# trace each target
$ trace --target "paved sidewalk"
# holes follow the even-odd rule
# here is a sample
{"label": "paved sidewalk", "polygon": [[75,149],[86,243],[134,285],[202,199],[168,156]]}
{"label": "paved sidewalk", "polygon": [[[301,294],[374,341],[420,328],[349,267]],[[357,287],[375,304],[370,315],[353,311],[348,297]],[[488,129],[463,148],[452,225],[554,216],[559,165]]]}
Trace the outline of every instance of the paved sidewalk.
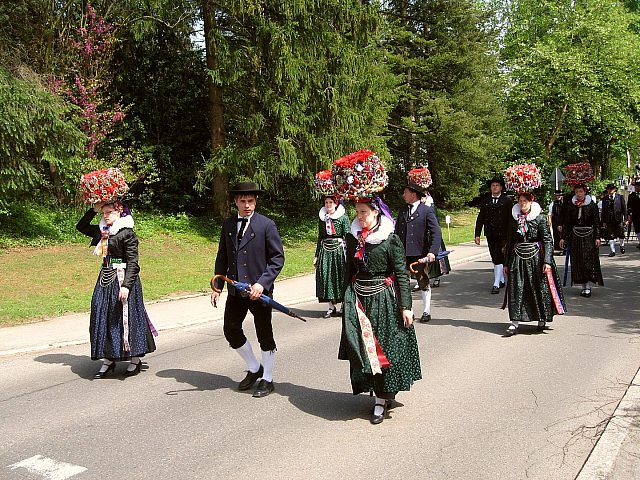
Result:
{"label": "paved sidewalk", "polygon": [[[0,357],[10,355],[86,343],[89,343],[89,314],[85,312],[52,318],[41,322],[11,327],[0,328]],[[214,309],[211,305],[209,294],[202,294],[148,303],[147,310],[154,325],[158,331],[162,331],[209,322],[218,322],[222,320],[227,289],[221,295],[219,307]],[[311,274],[278,281],[275,286],[274,299],[287,306],[293,306],[315,300],[315,276]],[[473,261],[488,256],[488,250],[484,241],[479,247],[472,242],[450,247],[450,261],[452,265]]]}

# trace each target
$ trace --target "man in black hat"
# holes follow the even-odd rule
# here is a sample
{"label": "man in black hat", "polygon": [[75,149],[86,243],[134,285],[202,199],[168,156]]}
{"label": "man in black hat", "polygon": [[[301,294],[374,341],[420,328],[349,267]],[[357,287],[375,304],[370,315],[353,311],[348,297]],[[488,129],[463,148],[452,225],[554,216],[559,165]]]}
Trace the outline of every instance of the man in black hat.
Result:
{"label": "man in black hat", "polygon": [[480,244],[480,236],[484,227],[484,234],[487,239],[489,249],[492,261],[494,265],[494,281],[491,293],[495,294],[499,293],[499,288],[504,287],[504,265],[505,251],[510,216],[513,203],[509,197],[504,194],[505,186],[504,181],[498,177],[487,181],[487,185],[490,189],[490,193],[482,198],[480,205],[480,210],[476,221],[474,242],[478,245]]}
{"label": "man in black hat", "polygon": [[[394,231],[401,239],[405,248],[406,263],[407,269],[414,262],[428,263],[436,261],[436,256],[439,252],[442,240],[441,231],[434,209],[420,201],[424,194],[423,189],[416,183],[410,182],[404,187],[403,198],[407,204],[404,210],[399,213]],[[424,323],[431,321],[431,289],[428,281],[421,292],[423,303],[423,311],[419,322]]]}
{"label": "man in black hat", "polygon": [[609,241],[610,251],[609,257],[616,256],[615,247],[615,238],[620,239],[620,252],[625,254],[625,240],[624,225],[627,221],[627,211],[625,201],[623,196],[617,193],[617,188],[615,184],[611,183],[606,186],[607,193],[602,200],[602,222],[603,226],[606,231],[606,237]]}
{"label": "man in black hat", "polygon": [[[239,384],[239,390],[248,390],[261,378],[252,396],[259,398],[269,395],[274,389],[272,376],[275,359],[276,346],[273,336],[271,308],[258,301],[261,294],[272,296],[274,283],[284,264],[284,251],[278,231],[273,221],[255,211],[258,195],[263,192],[252,182],[242,182],[229,192],[238,210],[237,215],[231,216],[224,221],[215,263],[215,275],[220,274],[251,286],[248,295],[242,295],[230,285],[224,312],[224,334],[231,347],[236,350],[245,362],[247,367],[247,375]],[[242,329],[242,324],[249,310],[253,315],[257,338],[262,352],[261,363],[256,358],[252,348]],[[224,287],[224,281],[217,279],[214,284],[215,288],[211,295],[211,303],[216,308],[220,290]]]}
{"label": "man in black hat", "polygon": [[563,251],[560,247],[560,241],[562,237],[562,227],[563,223],[562,212],[564,197],[562,190],[555,190],[554,195],[554,199],[550,204],[548,213],[552,230],[553,242],[555,251]]}

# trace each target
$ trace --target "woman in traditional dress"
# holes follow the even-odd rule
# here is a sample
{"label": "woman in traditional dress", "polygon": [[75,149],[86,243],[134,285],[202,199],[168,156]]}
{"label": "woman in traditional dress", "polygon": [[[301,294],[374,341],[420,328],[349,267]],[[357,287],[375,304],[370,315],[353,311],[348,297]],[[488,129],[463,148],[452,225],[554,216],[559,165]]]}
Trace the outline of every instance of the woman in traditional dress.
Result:
{"label": "woman in traditional dress", "polygon": [[518,203],[512,207],[512,218],[508,234],[504,272],[508,277],[507,295],[509,316],[511,322],[505,336],[516,335],[520,322],[537,322],[538,330],[543,330],[547,322],[553,322],[553,315],[565,313],[564,299],[553,257],[553,241],[546,218],[531,192],[518,193]]}
{"label": "woman in traditional dress", "polygon": [[[91,357],[94,360],[102,359],[103,363],[94,378],[103,378],[115,369],[116,361],[127,360],[131,361],[123,375],[129,376],[138,374],[141,370],[141,357],[155,350],[152,328],[143,302],[142,287],[139,277],[138,252],[138,239],[133,230],[134,222],[128,207],[116,201],[109,203],[99,203],[93,208],[89,209],[76,226],[79,231],[91,238],[91,245],[95,247],[94,254],[102,259],[102,266],[94,290],[91,304],[90,327]],[[98,211],[102,211],[102,218],[98,226],[90,224]]]}
{"label": "woman in traditional dress", "polygon": [[576,184],[574,188],[574,195],[564,208],[563,239],[560,240],[560,248],[568,247],[570,254],[571,278],[571,285],[577,284],[582,285],[581,297],[591,297],[591,284],[604,285],[599,259],[600,235],[600,222],[598,208],[587,193],[587,187],[583,184]]}
{"label": "woman in traditional dress", "polygon": [[413,383],[421,378],[420,361],[413,321],[412,304],[403,246],[400,238],[394,233],[394,225],[391,218],[383,214],[379,198],[356,203],[356,217],[351,226],[351,233],[347,238],[347,279],[352,279],[348,284],[345,295],[342,331],[339,352],[339,359],[350,361],[350,374],[353,393],[372,392],[376,398],[370,422],[377,424],[383,421],[391,402],[399,391],[408,391]]}
{"label": "woman in traditional dress", "polygon": [[350,228],[350,223],[344,208],[335,197],[327,195],[324,199],[324,206],[319,210],[318,237],[317,246],[314,261],[316,268],[316,295],[320,303],[328,301],[329,307],[323,318],[339,315],[336,304],[342,301],[344,289],[345,251],[345,238]]}

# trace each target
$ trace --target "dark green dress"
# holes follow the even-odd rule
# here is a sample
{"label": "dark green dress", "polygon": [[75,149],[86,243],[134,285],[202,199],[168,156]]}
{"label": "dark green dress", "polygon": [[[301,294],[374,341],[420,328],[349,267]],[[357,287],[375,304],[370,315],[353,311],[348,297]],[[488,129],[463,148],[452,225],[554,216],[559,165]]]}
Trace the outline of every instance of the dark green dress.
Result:
{"label": "dark green dress", "polygon": [[335,303],[342,301],[344,289],[345,269],[345,238],[350,229],[350,223],[346,214],[332,220],[335,231],[335,233],[328,235],[325,221],[319,219],[318,224],[318,238],[315,256],[317,258],[316,269],[316,296],[320,302],[326,302],[331,301]]}
{"label": "dark green dress", "polygon": [[595,244],[596,239],[600,239],[600,221],[598,209],[595,203],[590,199],[581,206],[575,205],[575,196],[563,209],[564,220],[563,231],[564,238],[568,245],[570,257],[571,285],[577,284],[581,285],[591,282],[600,285],[604,285],[599,258],[599,252]]}
{"label": "dark green dress", "polygon": [[[342,331],[338,359],[349,361],[352,389],[354,394],[373,391],[379,398],[393,398],[396,392],[409,390],[413,382],[422,378],[416,337],[413,325],[407,328],[404,324],[400,309],[411,309],[411,297],[409,287],[409,278],[406,271],[404,249],[399,237],[393,233],[379,244],[366,244],[364,260],[355,258],[357,239],[351,233],[347,237],[347,275],[348,283],[344,299]],[[358,298],[366,315],[370,320],[373,332],[390,364],[389,368],[383,368],[381,374],[374,375],[368,358],[356,309],[356,298]],[[384,281],[391,277],[394,281]]]}
{"label": "dark green dress", "polygon": [[[524,233],[516,220],[512,217],[510,223],[506,251],[506,264],[509,268],[508,279],[508,307],[510,320],[522,322],[536,321],[553,322],[553,315],[565,313],[566,309],[562,289],[553,256],[553,240],[545,216],[539,213],[536,217],[526,221],[526,233]],[[543,270],[544,263],[551,265],[553,283],[551,287]],[[556,293],[561,307],[557,307],[552,296],[552,288]]]}

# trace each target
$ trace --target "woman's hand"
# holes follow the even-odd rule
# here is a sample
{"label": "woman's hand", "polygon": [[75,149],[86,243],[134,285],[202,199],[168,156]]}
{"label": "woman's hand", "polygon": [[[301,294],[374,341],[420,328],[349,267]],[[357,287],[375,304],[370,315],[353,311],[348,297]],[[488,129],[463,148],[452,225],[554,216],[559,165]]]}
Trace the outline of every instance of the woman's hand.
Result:
{"label": "woman's hand", "polygon": [[601,240],[596,238],[595,243],[596,248],[600,248],[601,244]]}
{"label": "woman's hand", "polygon": [[503,272],[505,277],[508,277],[509,270],[510,269],[506,266],[503,267]]}
{"label": "woman's hand", "polygon": [[124,303],[128,300],[129,291],[131,291],[129,289],[125,287],[121,287],[119,292],[119,296],[118,297],[121,302]]}
{"label": "woman's hand", "polygon": [[314,267],[318,266],[317,265],[317,259],[318,261],[317,257],[314,257],[313,264]]}
{"label": "woman's hand", "polygon": [[565,248],[565,241],[564,239],[560,239],[559,244],[560,248],[563,249]]}
{"label": "woman's hand", "polygon": [[100,213],[103,206],[104,206],[104,202],[99,202],[95,204],[94,203],[93,209],[96,213]]}
{"label": "woman's hand", "polygon": [[414,320],[414,315],[412,310],[403,309],[402,311],[402,315],[405,327],[409,327],[413,324]]}
{"label": "woman's hand", "polygon": [[545,274],[549,272],[551,272],[552,269],[550,265],[545,263],[543,267],[543,271]]}
{"label": "woman's hand", "polygon": [[217,302],[220,295],[220,292],[212,291],[211,296],[211,303],[213,307],[217,308]]}

